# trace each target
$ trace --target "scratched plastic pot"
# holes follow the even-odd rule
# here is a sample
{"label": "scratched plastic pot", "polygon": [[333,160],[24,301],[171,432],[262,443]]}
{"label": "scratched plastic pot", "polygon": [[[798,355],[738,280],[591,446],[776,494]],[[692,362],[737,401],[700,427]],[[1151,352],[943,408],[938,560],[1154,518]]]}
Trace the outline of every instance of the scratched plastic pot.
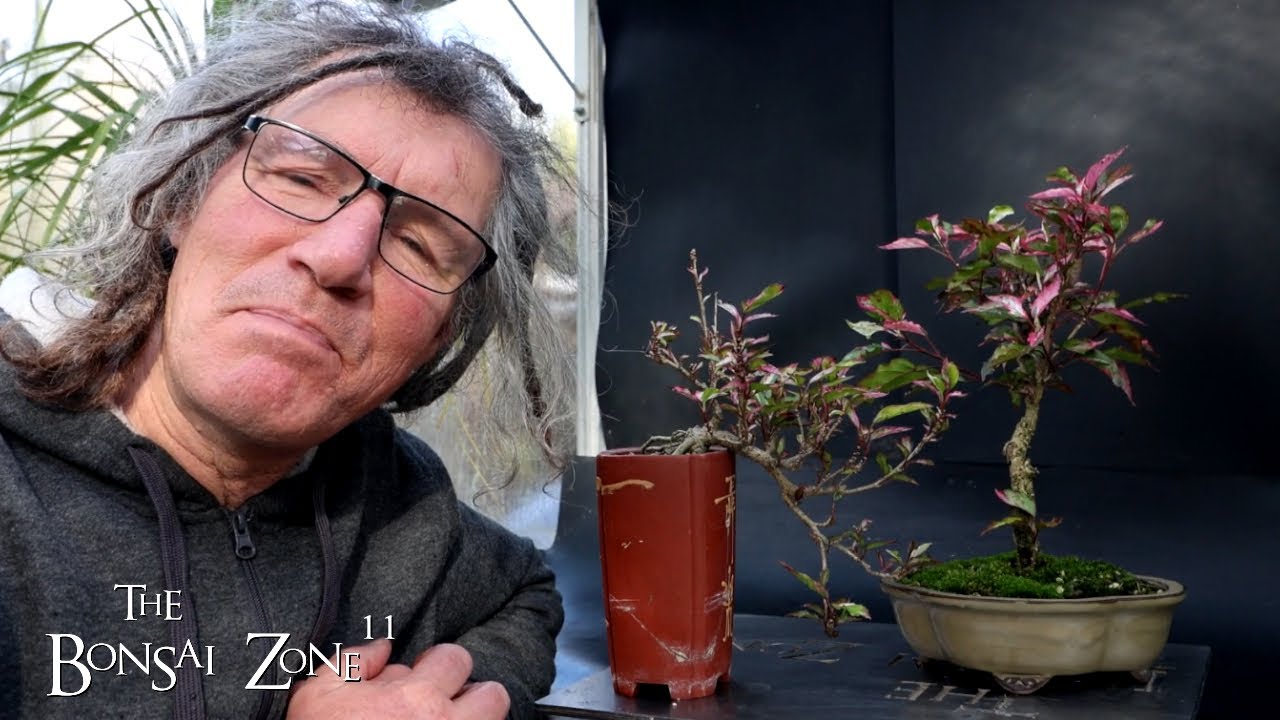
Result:
{"label": "scratched plastic pot", "polygon": [[632,698],[641,684],[665,685],[674,701],[714,695],[718,681],[728,681],[732,654],[734,573],[735,473],[734,456],[726,451],[674,456],[640,454],[633,448],[607,450],[597,456],[596,477],[606,629],[613,682],[616,692]]}

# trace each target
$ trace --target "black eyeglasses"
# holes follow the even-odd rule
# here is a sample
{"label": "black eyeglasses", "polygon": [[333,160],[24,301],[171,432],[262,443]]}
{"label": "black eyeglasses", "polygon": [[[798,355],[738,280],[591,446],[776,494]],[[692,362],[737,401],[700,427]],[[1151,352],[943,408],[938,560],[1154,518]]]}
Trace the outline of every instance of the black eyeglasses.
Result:
{"label": "black eyeglasses", "polygon": [[332,217],[368,188],[379,192],[385,200],[378,248],[380,256],[391,268],[410,281],[436,293],[451,294],[471,278],[481,276],[495,264],[498,255],[481,234],[452,213],[428,201],[405,192],[375,176],[346,153],[325,140],[293,124],[255,115],[247,118],[243,128],[255,134],[246,155],[242,178],[249,190],[274,207],[294,217],[313,222],[323,222]]}

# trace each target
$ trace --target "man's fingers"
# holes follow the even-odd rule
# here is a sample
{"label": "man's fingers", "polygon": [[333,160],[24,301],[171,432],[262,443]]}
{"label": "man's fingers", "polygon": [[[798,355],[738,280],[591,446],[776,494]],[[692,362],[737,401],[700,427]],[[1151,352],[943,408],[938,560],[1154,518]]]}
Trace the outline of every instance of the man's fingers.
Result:
{"label": "man's fingers", "polygon": [[465,648],[455,644],[439,644],[431,647],[419,655],[413,664],[414,674],[424,678],[451,697],[459,692],[465,682],[469,679],[473,664],[470,654]]}
{"label": "man's fingers", "polygon": [[497,682],[488,681],[465,685],[461,693],[454,698],[454,707],[460,711],[460,716],[470,718],[505,718],[510,708],[510,697],[504,686]]}
{"label": "man's fingers", "polygon": [[393,682],[405,679],[411,676],[413,671],[409,666],[402,664],[387,664],[377,676],[377,682]]}
{"label": "man's fingers", "polygon": [[[388,662],[392,651],[392,645],[389,640],[381,638],[368,643],[355,646],[344,647],[340,653],[343,657],[353,653],[358,653],[358,658],[352,659],[357,667],[352,671],[351,675],[362,680],[370,680],[382,673]],[[316,675],[329,675],[338,680],[337,674],[325,672]],[[339,667],[345,667],[344,658],[338,657]],[[329,658],[332,663],[334,658]]]}
{"label": "man's fingers", "polygon": [[350,675],[367,681],[382,674],[387,667],[392,647],[390,641],[385,639],[379,639],[363,645],[345,647],[334,656],[329,656],[328,663],[341,669],[341,673],[332,673],[323,667],[311,677],[299,676],[292,683],[289,691],[292,698],[304,685],[317,682],[323,683],[335,681],[342,683],[341,674],[346,674],[347,658],[352,654],[359,655],[350,662],[354,666]]}

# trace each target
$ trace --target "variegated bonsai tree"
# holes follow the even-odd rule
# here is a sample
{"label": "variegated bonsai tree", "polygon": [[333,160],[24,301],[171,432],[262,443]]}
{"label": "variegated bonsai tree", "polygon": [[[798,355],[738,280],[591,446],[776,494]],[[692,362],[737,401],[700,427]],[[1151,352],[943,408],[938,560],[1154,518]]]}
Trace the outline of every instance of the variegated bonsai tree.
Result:
{"label": "variegated bonsai tree", "polygon": [[[1061,519],[1044,517],[1038,508],[1030,450],[1047,392],[1069,389],[1062,373],[1072,365],[1084,364],[1098,369],[1133,403],[1128,366],[1149,365],[1154,352],[1133,309],[1149,303],[1166,301],[1181,296],[1163,292],[1122,303],[1116,290],[1108,288],[1109,275],[1120,257],[1162,227],[1162,221],[1149,220],[1130,234],[1130,216],[1123,206],[1106,204],[1110,193],[1133,177],[1128,166],[1115,165],[1124,148],[1101,158],[1081,176],[1063,166],[1047,178],[1053,186],[1030,196],[1026,206],[1030,221],[1014,220],[1011,206],[992,207],[985,220],[972,218],[953,223],[931,216],[917,222],[915,237],[903,237],[881,247],[892,250],[926,249],[943,256],[953,271],[934,282],[942,312],[966,312],[981,321],[984,332],[979,343],[991,349],[978,375],[988,385],[1005,387],[1021,414],[1003,447],[1011,487],[995,492],[1008,514],[987,526],[983,533],[1002,527],[1011,527],[1015,550],[1011,561],[1017,574],[1027,576],[1043,568],[1039,538],[1040,529],[1058,524]],[[1046,596],[1085,596],[1139,591],[1139,583],[1126,573],[1104,575],[1098,588],[1061,582],[1061,571],[1053,570]],[[995,595],[987,586],[964,589]]]}
{"label": "variegated bonsai tree", "polygon": [[[652,322],[646,357],[675,370],[682,381],[672,389],[700,406],[701,422],[691,428],[646,442],[645,451],[669,453],[701,452],[721,446],[761,466],[776,483],[781,501],[802,524],[818,551],[817,573],[807,573],[784,563],[786,569],[820,598],[794,614],[817,618],[832,637],[840,623],[869,616],[865,605],[831,595],[829,556],[841,554],[878,577],[900,577],[928,563],[928,544],[910,543],[900,549],[870,535],[871,520],[840,522],[839,512],[859,495],[893,483],[914,483],[908,472],[913,466],[929,464],[922,452],[944,432],[951,417],[950,402],[958,396],[959,369],[935,350],[921,327],[907,319],[902,305],[891,293],[882,290],[856,298],[868,319],[848,323],[859,341],[841,355],[819,356],[807,362],[776,364],[768,335],[756,331],[775,315],[761,310],[783,293],[783,286],[773,283],[753,297],[734,305],[703,289],[707,270],[699,267],[696,251],[691,251],[689,267],[696,299],[696,348],[677,349],[678,328],[665,322]],[[830,445],[843,436],[854,449],[847,457],[835,458]],[[918,347],[925,352],[903,352]]]}

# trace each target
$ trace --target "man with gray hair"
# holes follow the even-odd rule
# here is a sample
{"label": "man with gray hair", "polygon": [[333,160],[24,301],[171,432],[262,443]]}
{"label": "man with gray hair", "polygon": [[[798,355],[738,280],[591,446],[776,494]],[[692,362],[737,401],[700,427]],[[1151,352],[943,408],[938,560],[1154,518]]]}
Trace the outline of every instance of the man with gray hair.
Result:
{"label": "man with gray hair", "polygon": [[463,43],[432,43],[409,17],[371,7],[272,0],[245,4],[211,35],[206,61],[151,104],[128,143],[95,171],[88,224],[75,244],[45,253],[63,268],[51,296],[66,312],[49,327],[0,314],[0,705],[18,717],[331,718],[528,718],[553,679],[555,638],[564,616],[551,572],[534,546],[459,503],[436,453],[393,423],[390,413],[422,408],[456,385],[486,344],[486,381],[526,409],[519,417],[476,418],[532,439],[553,462],[563,462],[571,420],[570,362],[550,315],[532,287],[534,263],[572,272],[548,219],[546,183],[565,181],[558,155],[532,117],[540,112],[495,59]]}

